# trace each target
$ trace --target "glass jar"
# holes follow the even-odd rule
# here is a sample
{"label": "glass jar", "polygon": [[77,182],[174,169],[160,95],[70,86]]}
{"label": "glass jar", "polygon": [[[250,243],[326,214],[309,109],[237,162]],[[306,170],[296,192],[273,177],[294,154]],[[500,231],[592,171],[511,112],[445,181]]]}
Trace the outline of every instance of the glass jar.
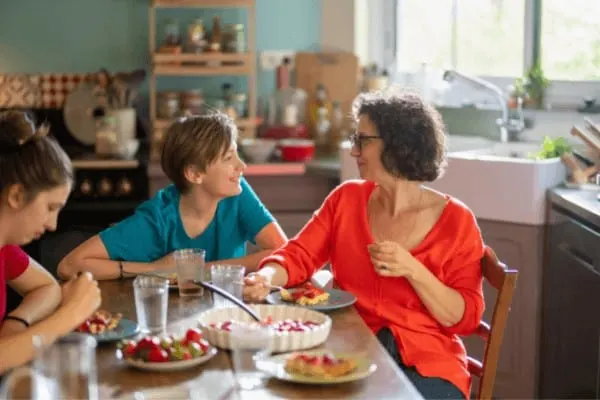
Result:
{"label": "glass jar", "polygon": [[245,28],[243,24],[236,24],[232,25],[228,25],[224,38],[224,45],[225,51],[232,53],[242,53],[246,52]]}
{"label": "glass jar", "polygon": [[176,92],[161,92],[158,97],[157,108],[157,112],[158,118],[163,119],[170,119],[174,118],[178,115],[180,107],[180,95]]}
{"label": "glass jar", "polygon": [[199,18],[192,23],[188,26],[187,35],[187,51],[193,53],[202,53],[206,47],[205,32],[203,21]]}
{"label": "glass jar", "polygon": [[164,46],[177,46],[181,44],[180,30],[179,23],[173,19],[169,19],[165,25],[164,30]]}
{"label": "glass jar", "polygon": [[242,53],[247,52],[246,47],[245,28],[243,24],[236,24],[233,28],[233,44],[231,47],[231,51],[237,53]]}
{"label": "glass jar", "polygon": [[195,90],[191,90],[181,93],[181,106],[182,112],[187,114],[198,115],[202,114],[204,106],[204,98],[203,93],[201,89],[197,89]]}
{"label": "glass jar", "polygon": [[117,122],[115,117],[110,116],[106,116],[97,119],[96,124],[96,129],[95,152],[98,156],[109,157],[116,155],[118,152],[118,143]]}
{"label": "glass jar", "polygon": [[237,93],[232,96],[232,100],[231,105],[235,108],[237,115],[239,118],[243,118],[247,116],[247,94],[245,93]]}

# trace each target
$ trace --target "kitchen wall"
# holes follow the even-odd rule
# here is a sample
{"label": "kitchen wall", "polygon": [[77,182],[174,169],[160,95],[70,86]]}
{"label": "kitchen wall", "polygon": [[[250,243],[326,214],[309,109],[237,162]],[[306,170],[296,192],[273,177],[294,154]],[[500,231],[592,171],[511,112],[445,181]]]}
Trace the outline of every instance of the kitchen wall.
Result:
{"label": "kitchen wall", "polygon": [[[149,66],[148,35],[148,11],[150,0],[56,0],[49,3],[43,0],[20,0],[3,2],[0,13],[0,73],[81,72],[93,72],[105,66],[109,71],[128,70]],[[321,18],[321,0],[256,0],[256,40],[257,50],[319,50]],[[223,23],[246,22],[246,11],[237,9],[223,10],[186,9],[182,10],[160,10],[157,19],[158,36],[162,37],[162,27],[166,18],[174,17],[181,21],[181,29],[198,16],[202,17],[207,28],[211,28],[211,17],[216,14],[220,15]],[[246,87],[245,78],[159,78],[158,89],[204,88],[207,94],[219,94],[220,87],[223,82],[232,82],[239,91]],[[275,89],[274,72],[259,71],[259,94],[263,95]]]}

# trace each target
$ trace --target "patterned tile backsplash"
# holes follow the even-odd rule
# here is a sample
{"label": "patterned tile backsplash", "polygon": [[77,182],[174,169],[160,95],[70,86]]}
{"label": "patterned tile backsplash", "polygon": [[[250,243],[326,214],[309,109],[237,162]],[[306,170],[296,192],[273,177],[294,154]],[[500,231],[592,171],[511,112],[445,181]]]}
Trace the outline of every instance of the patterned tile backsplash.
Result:
{"label": "patterned tile backsplash", "polygon": [[92,74],[70,73],[47,73],[43,74],[31,74],[27,75],[23,74],[0,74],[0,108],[16,108],[18,107],[29,108],[37,107],[42,108],[61,108],[69,92],[77,87],[80,83],[89,79]]}

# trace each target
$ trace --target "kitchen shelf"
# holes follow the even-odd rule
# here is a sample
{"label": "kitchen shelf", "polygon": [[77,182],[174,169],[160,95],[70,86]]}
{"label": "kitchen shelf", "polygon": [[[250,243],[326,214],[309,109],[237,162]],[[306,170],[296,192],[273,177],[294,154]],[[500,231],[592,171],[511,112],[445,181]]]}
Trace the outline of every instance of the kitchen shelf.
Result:
{"label": "kitchen shelf", "polygon": [[241,54],[235,53],[218,53],[182,54],[168,54],[154,53],[152,58],[155,65],[170,64],[182,64],[183,66],[190,65],[197,65],[215,68],[222,66],[241,66],[239,65],[250,66],[251,58],[248,53]]}
{"label": "kitchen shelf", "polygon": [[158,8],[231,8],[254,7],[254,0],[153,0],[153,7]]}
{"label": "kitchen shelf", "polygon": [[[202,76],[247,76],[247,112],[248,118],[240,119],[236,121],[241,137],[254,137],[256,133],[256,128],[259,123],[256,117],[257,111],[256,52],[255,38],[256,10],[256,0],[152,0],[149,10],[149,49],[152,60],[152,65],[149,83],[150,110],[150,119],[152,123],[152,158],[157,158],[160,153],[160,146],[169,122],[157,119],[157,78],[161,76],[177,76],[181,77]],[[246,39],[247,53],[217,53],[209,52],[196,54],[188,53],[173,54],[160,52],[157,45],[156,22],[156,15],[159,10],[168,8],[172,9],[179,8],[247,8]]]}
{"label": "kitchen shelf", "polygon": [[225,66],[214,68],[214,67],[186,65],[188,66],[163,65],[154,65],[153,70],[155,75],[164,76],[221,76],[226,75],[230,76],[247,75],[250,73],[250,67],[246,66]]}

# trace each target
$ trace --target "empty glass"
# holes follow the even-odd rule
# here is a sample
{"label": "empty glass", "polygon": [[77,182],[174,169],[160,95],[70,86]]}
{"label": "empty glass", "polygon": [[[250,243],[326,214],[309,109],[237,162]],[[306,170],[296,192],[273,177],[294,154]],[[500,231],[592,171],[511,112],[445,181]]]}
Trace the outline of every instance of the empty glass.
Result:
{"label": "empty glass", "polygon": [[180,296],[203,296],[203,288],[193,283],[196,280],[207,280],[208,277],[206,272],[205,263],[205,250],[201,249],[182,249],[174,252],[173,256],[176,264],[178,278],[177,279]]}
{"label": "empty glass", "polygon": [[166,331],[168,302],[168,280],[156,277],[148,276],[137,276],[133,282],[134,290],[134,294],[138,323],[142,332],[154,334],[160,333]]}
{"label": "empty glass", "polygon": [[[238,265],[211,265],[211,277],[212,283],[241,300],[242,299],[243,281],[246,267]],[[213,294],[213,303],[214,307],[220,307],[235,306],[235,304],[217,294]]]}
{"label": "empty glass", "polygon": [[[21,367],[14,370],[6,377],[0,392],[0,399],[21,398],[30,398],[38,400],[71,399],[83,399],[98,400],[97,374],[95,354],[97,342],[95,338],[86,334],[73,333],[62,338],[52,345],[47,346],[43,336],[34,336],[33,343],[36,354],[31,367]],[[25,387],[17,384],[22,378],[30,375],[30,387]]]}
{"label": "empty glass", "polygon": [[262,372],[257,369],[256,363],[268,357],[271,352],[272,330],[267,327],[263,327],[259,325],[232,325],[230,336],[231,342],[233,367],[238,386],[243,390],[251,390],[262,386],[266,377]]}

